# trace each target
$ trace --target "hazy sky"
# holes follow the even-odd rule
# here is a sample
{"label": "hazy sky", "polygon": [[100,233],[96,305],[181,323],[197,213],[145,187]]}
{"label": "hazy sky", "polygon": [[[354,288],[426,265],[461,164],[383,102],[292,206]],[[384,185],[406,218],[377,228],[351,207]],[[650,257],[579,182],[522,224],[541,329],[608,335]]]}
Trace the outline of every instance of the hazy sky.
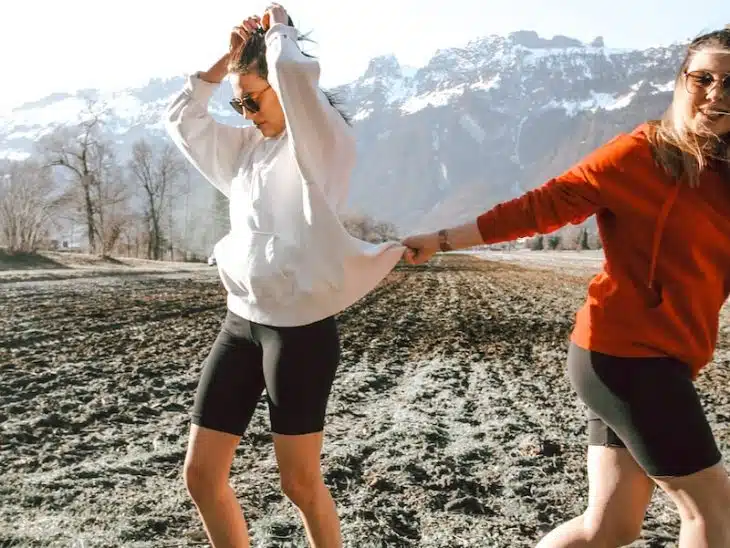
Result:
{"label": "hazy sky", "polygon": [[[675,0],[613,0],[609,2],[585,0],[461,0],[457,2],[428,0],[287,0],[283,3],[301,30],[310,32],[319,45],[308,50],[319,56],[322,66],[322,85],[331,86],[359,77],[373,56],[394,52],[402,64],[420,66],[427,62],[436,49],[463,45],[472,39],[490,34],[505,34],[520,29],[534,30],[547,38],[559,33],[587,41],[603,34],[608,47],[627,48],[669,44],[730,23],[730,0],[709,0],[699,3]],[[97,0],[5,0],[0,15],[0,49],[3,86],[0,95],[0,111],[54,92],[71,91],[87,87],[111,89],[137,85],[155,76],[166,77],[207,68],[226,49],[230,27],[249,14],[262,12],[268,3],[224,0],[191,1],[187,8],[185,0],[128,0],[120,2]]]}

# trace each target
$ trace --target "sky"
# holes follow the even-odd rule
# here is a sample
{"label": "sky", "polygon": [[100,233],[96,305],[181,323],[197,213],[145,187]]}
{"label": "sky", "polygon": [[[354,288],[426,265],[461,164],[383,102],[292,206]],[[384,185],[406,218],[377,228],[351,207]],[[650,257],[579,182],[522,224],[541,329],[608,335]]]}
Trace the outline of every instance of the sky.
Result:
{"label": "sky", "polygon": [[[588,42],[600,34],[609,48],[640,48],[675,43],[730,23],[730,0],[706,0],[700,4],[676,0],[509,0],[460,0],[456,2],[427,0],[287,0],[281,2],[299,27],[318,43],[307,45],[308,51],[318,56],[322,67],[321,82],[324,88],[351,81],[363,73],[372,57],[393,53],[403,65],[418,67],[427,63],[437,49],[462,46],[476,38],[492,34],[505,35],[516,30],[534,30],[547,39],[559,33]],[[226,51],[230,28],[250,14],[261,14],[269,3],[225,0],[194,1],[185,8],[185,0],[128,0],[114,3],[100,0],[25,0],[5,1],[0,9],[0,62],[4,83],[0,97],[0,113],[55,92],[73,92],[84,87],[111,90],[140,85],[155,77],[165,78],[207,68]]]}

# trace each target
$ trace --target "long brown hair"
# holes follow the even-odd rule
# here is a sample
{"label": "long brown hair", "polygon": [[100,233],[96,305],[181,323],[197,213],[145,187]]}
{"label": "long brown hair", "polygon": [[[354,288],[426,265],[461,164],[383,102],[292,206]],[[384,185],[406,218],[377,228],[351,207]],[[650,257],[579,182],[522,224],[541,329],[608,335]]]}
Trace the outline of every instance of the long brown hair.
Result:
{"label": "long brown hair", "polygon": [[694,39],[690,44],[675,80],[675,86],[672,104],[660,120],[650,122],[649,140],[657,163],[676,180],[686,179],[690,186],[698,186],[701,172],[712,163],[720,163],[726,170],[730,164],[730,135],[718,135],[702,139],[688,128],[681,112],[674,107],[680,102],[680,96],[683,92],[687,69],[695,55],[701,51],[715,48],[730,53],[730,24],[723,29],[704,34]]}

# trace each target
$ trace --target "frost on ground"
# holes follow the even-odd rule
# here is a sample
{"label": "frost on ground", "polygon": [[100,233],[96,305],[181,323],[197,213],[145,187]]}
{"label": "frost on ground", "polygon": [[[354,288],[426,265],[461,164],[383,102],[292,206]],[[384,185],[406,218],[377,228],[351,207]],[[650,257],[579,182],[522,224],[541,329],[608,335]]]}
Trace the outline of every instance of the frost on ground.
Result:
{"label": "frost on ground", "polygon": [[[325,478],[339,507],[346,547],[528,547],[554,525],[583,511],[586,499],[584,410],[573,395],[564,373],[568,335],[589,276],[447,255],[424,267],[400,267],[374,292],[339,316],[344,354],[329,408],[323,460]],[[2,284],[0,303],[0,546],[130,546],[151,547],[204,545],[201,526],[180,478],[188,431],[188,415],[201,364],[225,314],[224,296],[213,269],[186,274]],[[254,547],[306,546],[297,513],[281,495],[263,401],[238,449],[231,480],[249,520]],[[717,358],[697,383],[724,455],[730,454],[730,410],[727,317],[724,312]],[[656,494],[637,547],[672,547],[678,532],[678,516],[662,496]]]}
{"label": "frost on ground", "polygon": [[205,263],[193,262],[160,261],[135,258],[116,258],[66,251],[46,251],[38,253],[9,253],[5,248],[0,248],[0,284],[24,281],[40,281],[112,276],[138,276],[146,274],[168,274],[178,272],[184,273],[199,272],[210,268]]}

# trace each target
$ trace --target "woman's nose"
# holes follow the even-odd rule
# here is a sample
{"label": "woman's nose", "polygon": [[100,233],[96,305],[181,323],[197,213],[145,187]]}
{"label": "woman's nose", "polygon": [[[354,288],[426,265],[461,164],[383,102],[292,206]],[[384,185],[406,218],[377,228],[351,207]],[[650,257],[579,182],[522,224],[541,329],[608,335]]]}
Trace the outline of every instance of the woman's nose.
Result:
{"label": "woman's nose", "polygon": [[725,86],[723,80],[715,80],[712,84],[706,91],[706,97],[711,100],[715,101],[719,101],[729,96],[728,91]]}

